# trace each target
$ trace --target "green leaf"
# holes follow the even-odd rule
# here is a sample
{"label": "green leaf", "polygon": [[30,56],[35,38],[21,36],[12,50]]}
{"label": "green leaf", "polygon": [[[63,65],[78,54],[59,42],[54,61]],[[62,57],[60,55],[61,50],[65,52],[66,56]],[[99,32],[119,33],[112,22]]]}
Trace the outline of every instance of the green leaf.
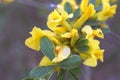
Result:
{"label": "green leaf", "polygon": [[76,76],[71,74],[70,72],[67,72],[67,76],[68,80],[77,80]]}
{"label": "green leaf", "polygon": [[84,53],[89,51],[89,46],[81,46],[83,47],[79,47],[78,49],[80,52],[84,52]]}
{"label": "green leaf", "polygon": [[100,5],[95,8],[96,12],[101,11],[103,7],[101,3]]}
{"label": "green leaf", "polygon": [[100,3],[96,5],[96,2],[98,1],[94,0],[90,0],[89,4],[90,3],[91,3],[95,5],[95,9],[97,13],[98,11],[102,10],[102,4]]}
{"label": "green leaf", "polygon": [[110,29],[106,28],[102,28],[103,33],[105,34],[110,32]]}
{"label": "green leaf", "polygon": [[84,38],[83,38],[81,39],[80,39],[76,42],[75,46],[77,50],[79,50],[81,52],[87,52],[89,50],[88,41],[89,43],[88,39]]}
{"label": "green leaf", "polygon": [[72,13],[72,7],[70,3],[68,2],[66,2],[64,6],[64,9],[68,14]]}
{"label": "green leaf", "polygon": [[65,76],[65,72],[62,68],[60,71],[61,72],[59,72],[57,77],[56,80],[64,80]]}
{"label": "green leaf", "polygon": [[55,48],[53,43],[49,38],[45,36],[46,37],[42,37],[40,41],[40,44],[41,50],[45,56],[47,56],[50,60],[54,60],[52,59],[55,57],[54,53],[55,55],[54,50],[55,52],[54,48]]}
{"label": "green leaf", "polygon": [[99,27],[100,24],[104,22],[102,22],[97,20],[92,20],[91,19],[87,20],[84,24],[84,25],[88,25],[95,26]]}
{"label": "green leaf", "polygon": [[61,67],[59,68],[66,69],[71,69],[77,67],[78,67],[81,62],[81,60],[80,56],[76,55],[73,55],[71,56],[67,59],[57,64]]}
{"label": "green leaf", "polygon": [[80,7],[79,9],[78,7],[74,13],[72,20],[73,20],[77,19],[80,15]]}
{"label": "green leaf", "polygon": [[34,68],[33,68],[30,73],[30,77],[37,78],[44,78],[45,77],[54,71],[55,66],[39,66]]}
{"label": "green leaf", "polygon": [[68,70],[74,75],[79,76],[77,75],[82,75],[82,70],[79,68],[76,68]]}
{"label": "green leaf", "polygon": [[79,39],[76,44],[77,48],[78,47],[86,46],[88,43],[89,42],[88,39],[84,38],[80,39]]}
{"label": "green leaf", "polygon": [[90,3],[91,3],[95,5],[96,4],[96,0],[90,0],[89,4]]}

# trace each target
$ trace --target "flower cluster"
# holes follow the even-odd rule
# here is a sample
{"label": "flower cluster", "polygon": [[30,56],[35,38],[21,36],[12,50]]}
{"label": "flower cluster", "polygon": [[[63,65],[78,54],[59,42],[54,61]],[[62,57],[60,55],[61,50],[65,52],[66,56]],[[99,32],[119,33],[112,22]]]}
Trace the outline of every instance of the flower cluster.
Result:
{"label": "flower cluster", "polygon": [[35,68],[31,71],[30,76],[34,78],[46,78],[49,74],[53,72],[57,72],[58,74],[57,79],[55,80],[59,80],[64,78],[64,75],[61,74],[61,72],[67,74],[71,75],[73,79],[71,80],[76,80],[77,73],[76,75],[75,71],[80,72],[82,71],[78,68],[82,61],[84,65],[92,67],[96,67],[97,65],[97,60],[99,60],[103,63],[103,57],[104,49],[100,49],[100,42],[99,40],[104,38],[104,33],[109,30],[109,28],[105,23],[106,20],[113,16],[116,12],[117,5],[115,4],[111,5],[112,1],[110,0],[81,0],[80,4],[78,5],[75,0],[62,0],[62,2],[56,6],[56,7],[53,12],[50,13],[48,17],[47,24],[47,25],[50,30],[42,30],[41,28],[35,27],[33,29],[30,33],[32,36],[27,39],[26,38],[25,45],[32,49],[39,51],[41,50],[44,55],[44,56],[40,62],[39,66]]}

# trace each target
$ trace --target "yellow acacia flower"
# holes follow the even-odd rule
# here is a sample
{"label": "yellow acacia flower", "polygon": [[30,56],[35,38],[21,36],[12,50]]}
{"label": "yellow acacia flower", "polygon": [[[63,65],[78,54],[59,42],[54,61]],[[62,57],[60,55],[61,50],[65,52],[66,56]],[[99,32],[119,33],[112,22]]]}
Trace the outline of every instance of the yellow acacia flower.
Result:
{"label": "yellow acacia flower", "polygon": [[44,34],[42,30],[40,28],[34,27],[32,31],[30,33],[32,36],[27,39],[26,38],[25,45],[28,46],[30,48],[31,48],[38,51],[40,50],[40,38],[44,36]]}
{"label": "yellow acacia flower", "polygon": [[[50,66],[57,65],[51,61],[47,56],[44,56],[41,60],[39,64],[39,66]],[[55,66],[57,67],[53,70],[56,72],[60,71],[60,67],[59,66]]]}
{"label": "yellow acacia flower", "polygon": [[102,0],[103,7],[102,11],[98,12],[97,14],[98,20],[104,21],[113,16],[116,12],[117,5],[110,6],[110,0]]}
{"label": "yellow acacia flower", "polygon": [[[61,68],[58,63],[63,63],[61,62],[65,60],[70,58],[68,57],[76,53],[79,53],[80,58],[84,59],[83,60],[83,64],[91,67],[95,67],[97,66],[97,62],[99,59],[102,63],[104,59],[103,60],[104,54],[103,56],[104,50],[100,48],[100,41],[96,39],[99,38],[103,39],[104,35],[101,29],[108,28],[108,26],[104,23],[108,18],[113,16],[116,12],[116,9],[117,5],[110,5],[116,0],[96,0],[95,2],[88,0],[81,0],[81,2],[78,9],[78,5],[77,5],[75,0],[62,0],[62,1],[58,6],[57,4],[56,9],[48,15],[47,24],[47,25],[50,30],[43,30],[39,28],[35,27],[33,29],[30,33],[31,35],[27,40],[26,38],[25,45],[28,46],[28,47],[38,51],[40,50],[40,39],[45,36],[51,40],[54,44],[54,53],[55,57],[51,55],[52,59],[53,60],[49,59],[49,56],[44,56],[41,60],[39,66],[54,66],[56,67],[54,71],[60,71],[60,67]],[[94,24],[98,24],[101,28],[93,29],[91,25],[87,25],[87,24],[95,22],[97,22]],[[68,3],[68,5],[69,7],[65,6],[66,3],[66,2],[70,3],[72,7],[71,9],[69,5]],[[46,54],[50,55],[47,53],[46,53]],[[71,11],[72,8],[72,13]],[[100,20],[100,25],[99,23]]]}
{"label": "yellow acacia flower", "polygon": [[80,3],[80,8],[82,12],[86,12],[88,7],[88,4],[89,0],[82,0],[81,5]]}
{"label": "yellow acacia flower", "polygon": [[96,50],[100,49],[99,44],[101,43],[97,40],[91,39],[87,39],[89,40],[89,44],[88,45],[90,48],[89,52],[85,53],[80,53],[81,58],[84,60],[92,56],[90,54],[94,52]]}
{"label": "yellow acacia flower", "polygon": [[72,6],[73,9],[76,9],[78,7],[75,0],[62,0],[61,5],[62,6],[64,6],[66,2],[69,2]]}
{"label": "yellow acacia flower", "polygon": [[81,9],[83,13],[81,17],[74,23],[73,28],[76,28],[77,29],[83,25],[89,18],[95,14],[96,10],[94,9],[94,5],[93,4],[89,4],[88,6],[88,0],[82,0],[80,7],[80,9]]}
{"label": "yellow acacia flower", "polygon": [[56,9],[51,13],[49,14],[47,24],[49,29],[51,29],[51,30],[56,32],[56,33],[60,32],[61,33],[65,33],[67,30],[71,30],[71,27],[66,21],[67,18],[71,18],[73,15],[70,14],[69,16],[68,13],[63,10],[64,9],[59,8],[57,9]]}
{"label": "yellow acacia flower", "polygon": [[74,37],[74,34],[78,34],[78,30],[74,29],[73,29],[69,32],[65,32],[67,33],[61,34],[62,39],[63,38],[72,38],[73,35]]}
{"label": "yellow acacia flower", "polygon": [[81,31],[84,33],[86,33],[86,37],[88,40],[88,45],[90,49],[89,50],[87,53],[79,53],[81,57],[81,58],[85,60],[83,63],[83,64],[88,66],[95,67],[97,66],[97,61],[98,59],[103,62],[103,56],[104,50],[101,50],[99,46],[100,42],[99,41],[94,39],[95,35],[96,36],[103,39],[104,37],[104,36],[101,29],[97,28],[99,29],[94,30],[90,27],[92,26],[87,25],[83,27]]}
{"label": "yellow acacia flower", "polygon": [[71,52],[69,47],[67,46],[57,46],[56,49],[56,57],[51,61],[55,63],[60,62],[68,58],[69,57]]}
{"label": "yellow acacia flower", "polygon": [[92,29],[91,26],[87,25],[83,27],[81,31],[87,34],[87,38],[94,38],[96,36],[103,39],[104,37],[104,35],[101,29],[99,28],[95,30]]}
{"label": "yellow acacia flower", "polygon": [[88,46],[89,44],[90,50],[86,53],[79,53],[81,57],[81,58],[85,60],[83,63],[83,64],[88,66],[95,67],[97,66],[97,61],[98,59],[103,62],[103,56],[104,50],[101,50],[99,46],[100,42],[97,40],[95,40],[91,38],[87,40],[89,40]]}
{"label": "yellow acacia flower", "polygon": [[40,62],[39,66],[47,66],[56,65],[46,56],[44,56]]}
{"label": "yellow acacia flower", "polygon": [[71,32],[66,32],[66,33],[61,35],[62,38],[71,38],[70,44],[72,45],[70,46],[74,46],[74,45],[78,39],[79,37],[78,30],[74,29],[72,29]]}
{"label": "yellow acacia flower", "polygon": [[104,50],[96,50],[96,52],[90,54],[93,54],[92,58],[91,56],[86,59],[83,63],[83,64],[88,66],[95,67],[97,66],[97,62],[98,58],[102,63],[103,61],[103,56]]}
{"label": "yellow acacia flower", "polygon": [[25,45],[32,49],[39,51],[40,49],[40,39],[44,36],[46,36],[50,39],[56,44],[58,45],[61,44],[54,36],[55,34],[52,32],[48,30],[41,30],[40,28],[36,27],[34,27],[32,31],[30,33],[32,36],[25,40]]}

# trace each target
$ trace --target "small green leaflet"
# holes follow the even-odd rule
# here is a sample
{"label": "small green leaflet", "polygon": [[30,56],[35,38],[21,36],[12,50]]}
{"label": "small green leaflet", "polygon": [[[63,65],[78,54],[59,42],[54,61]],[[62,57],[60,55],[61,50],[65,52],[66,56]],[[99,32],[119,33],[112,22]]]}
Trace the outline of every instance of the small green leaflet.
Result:
{"label": "small green leaflet", "polygon": [[76,49],[80,51],[81,52],[87,52],[89,49],[88,43],[88,39],[82,38],[83,39],[79,39],[76,43],[75,45]]}
{"label": "small green leaflet", "polygon": [[72,13],[72,7],[70,3],[68,2],[66,2],[64,6],[64,9],[68,14]]}
{"label": "small green leaflet", "polygon": [[71,69],[77,67],[78,67],[82,60],[81,60],[80,56],[76,55],[73,55],[71,56],[67,59],[59,63],[58,62],[58,66],[59,66],[63,69]]}
{"label": "small green leaflet", "polygon": [[55,58],[55,54],[54,50],[55,52],[54,47],[55,49],[53,42],[47,37],[45,36],[41,38],[40,43],[41,50],[45,56],[46,56],[51,60],[53,60],[54,56]]}
{"label": "small green leaflet", "polygon": [[76,20],[80,15],[80,8],[77,8],[74,13],[73,18],[70,20]]}
{"label": "small green leaflet", "polygon": [[74,75],[78,76],[82,75],[82,70],[79,68],[73,68],[75,69],[70,69],[69,72],[70,72]]}
{"label": "small green leaflet", "polygon": [[33,68],[30,73],[30,77],[35,78],[43,78],[47,76],[54,71],[55,66],[39,66],[34,68]]}

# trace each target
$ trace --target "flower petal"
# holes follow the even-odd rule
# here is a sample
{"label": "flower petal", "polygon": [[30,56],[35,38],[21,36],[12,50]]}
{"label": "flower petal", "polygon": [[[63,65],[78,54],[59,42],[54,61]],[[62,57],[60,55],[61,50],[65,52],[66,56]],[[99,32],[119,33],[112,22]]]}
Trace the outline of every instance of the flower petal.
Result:
{"label": "flower petal", "polygon": [[60,62],[68,58],[71,52],[69,47],[67,46],[63,46],[65,47],[61,48],[57,55],[57,56],[51,61],[55,63]]}
{"label": "flower petal", "polygon": [[55,65],[48,57],[44,56],[40,62],[39,66],[48,66]]}
{"label": "flower petal", "polygon": [[85,65],[92,67],[96,67],[97,65],[97,60],[94,58],[90,58],[86,59],[83,63]]}
{"label": "flower petal", "polygon": [[28,46],[28,47],[38,51],[40,50],[40,38],[44,36],[44,34],[42,30],[40,28],[34,27],[32,31],[30,33],[32,36],[25,40],[25,45]]}

